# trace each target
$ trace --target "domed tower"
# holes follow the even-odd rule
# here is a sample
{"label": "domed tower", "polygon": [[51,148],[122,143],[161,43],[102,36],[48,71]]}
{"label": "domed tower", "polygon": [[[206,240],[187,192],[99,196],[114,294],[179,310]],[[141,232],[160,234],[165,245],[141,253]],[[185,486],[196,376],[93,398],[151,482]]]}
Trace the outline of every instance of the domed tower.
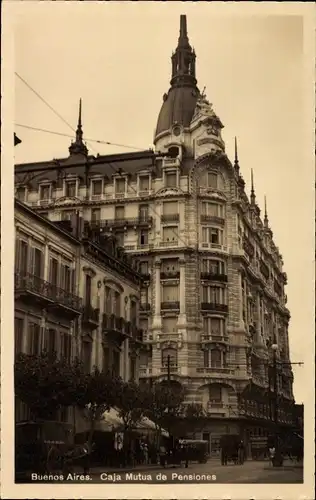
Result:
{"label": "domed tower", "polygon": [[159,114],[155,132],[154,143],[157,150],[165,149],[167,143],[170,142],[170,134],[174,139],[174,144],[183,143],[183,132],[188,130],[195,111],[200,92],[197,86],[196,73],[196,55],[189,42],[187,31],[187,21],[185,15],[180,15],[180,32],[177,47],[171,58],[172,66],[172,77],[170,83],[171,86],[167,94],[164,94],[162,107]]}

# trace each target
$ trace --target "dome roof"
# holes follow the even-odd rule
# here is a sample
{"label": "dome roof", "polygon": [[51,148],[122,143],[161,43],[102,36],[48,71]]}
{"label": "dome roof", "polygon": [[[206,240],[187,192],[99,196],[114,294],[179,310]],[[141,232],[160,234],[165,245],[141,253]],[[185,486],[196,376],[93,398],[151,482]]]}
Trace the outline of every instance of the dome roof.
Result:
{"label": "dome roof", "polygon": [[187,33],[187,23],[185,15],[180,15],[180,30],[177,47],[171,58],[172,65],[171,86],[168,93],[164,96],[164,100],[159,115],[156,129],[154,143],[157,136],[163,132],[169,131],[173,124],[177,123],[185,127],[189,126],[193,116],[199,94],[197,86],[195,62],[196,58],[195,52],[190,45]]}
{"label": "dome roof", "polygon": [[188,86],[182,87],[171,87],[162,105],[158,118],[155,135],[156,136],[163,132],[167,131],[176,123],[185,127],[189,126],[193,116],[199,94],[198,90]]}

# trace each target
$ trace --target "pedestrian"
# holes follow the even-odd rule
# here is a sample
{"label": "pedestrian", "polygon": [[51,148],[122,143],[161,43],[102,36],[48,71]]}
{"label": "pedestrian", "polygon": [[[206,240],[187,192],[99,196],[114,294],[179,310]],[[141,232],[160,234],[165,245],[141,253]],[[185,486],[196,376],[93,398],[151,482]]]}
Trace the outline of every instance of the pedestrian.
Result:
{"label": "pedestrian", "polygon": [[147,443],[144,443],[143,448],[144,460],[144,464],[147,465],[148,465],[149,460],[149,456],[148,447]]}
{"label": "pedestrian", "polygon": [[271,446],[269,449],[269,453],[270,465],[274,465],[273,464],[275,457],[276,450],[274,446]]}
{"label": "pedestrian", "polygon": [[159,451],[160,464],[164,467],[166,466],[166,449],[164,445],[161,445]]}

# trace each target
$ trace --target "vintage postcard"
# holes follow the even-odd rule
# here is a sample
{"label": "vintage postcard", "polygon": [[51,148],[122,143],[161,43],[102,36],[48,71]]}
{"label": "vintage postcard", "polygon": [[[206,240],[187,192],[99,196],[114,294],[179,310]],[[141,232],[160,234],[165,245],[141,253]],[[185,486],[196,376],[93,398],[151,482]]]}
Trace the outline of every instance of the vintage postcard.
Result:
{"label": "vintage postcard", "polygon": [[1,497],[6,498],[175,498],[312,500],[314,487],[314,188],[315,99],[314,6],[296,2],[145,2],[3,1],[2,66],[1,364]]}

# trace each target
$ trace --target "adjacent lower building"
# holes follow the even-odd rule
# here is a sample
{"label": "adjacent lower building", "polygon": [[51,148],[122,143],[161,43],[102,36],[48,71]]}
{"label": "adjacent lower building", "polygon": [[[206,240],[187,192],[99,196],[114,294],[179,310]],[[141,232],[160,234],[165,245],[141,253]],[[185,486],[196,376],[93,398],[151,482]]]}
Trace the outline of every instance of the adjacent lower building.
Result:
{"label": "adjacent lower building", "polygon": [[[103,237],[94,240],[80,218],[76,216],[65,223],[54,223],[43,217],[16,199],[15,208],[15,353],[21,352],[38,355],[42,351],[55,352],[70,362],[77,356],[81,359],[86,372],[90,372],[94,366],[111,372],[127,381],[131,379],[138,381],[139,365],[139,351],[144,342],[138,322],[138,314],[141,277],[134,268],[130,260],[117,249],[113,238]],[[17,421],[27,419],[27,410],[23,405],[17,404]],[[68,410],[64,409],[59,417],[68,421]]]}
{"label": "adjacent lower building", "polygon": [[51,221],[63,221],[79,214],[94,235],[114,235],[118,244],[131,256],[143,278],[139,304],[140,326],[144,333],[144,345],[140,353],[139,378],[151,382],[167,379],[186,388],[187,402],[201,403],[209,416],[209,424],[201,433],[214,451],[218,448],[219,436],[224,433],[267,433],[271,415],[271,394],[276,387],[269,374],[273,345],[276,345],[278,403],[280,407],[280,421],[289,426],[288,408],[294,403],[292,388],[293,376],[290,361],[288,330],[290,317],[285,289],[287,282],[282,256],[275,243],[268,219],[266,203],[263,217],[256,199],[253,176],[249,196],[242,176],[235,139],[235,158],[231,161],[226,154],[222,131],[224,126],[204,93],[198,89],[196,75],[196,54],[189,43],[186,16],[181,16],[178,45],[172,56],[172,72],[169,91],[164,94],[154,137],[155,150],[113,155],[90,155],[83,139],[81,112],[81,100],[76,137],[65,158],[34,163],[15,165],[16,196]]}

